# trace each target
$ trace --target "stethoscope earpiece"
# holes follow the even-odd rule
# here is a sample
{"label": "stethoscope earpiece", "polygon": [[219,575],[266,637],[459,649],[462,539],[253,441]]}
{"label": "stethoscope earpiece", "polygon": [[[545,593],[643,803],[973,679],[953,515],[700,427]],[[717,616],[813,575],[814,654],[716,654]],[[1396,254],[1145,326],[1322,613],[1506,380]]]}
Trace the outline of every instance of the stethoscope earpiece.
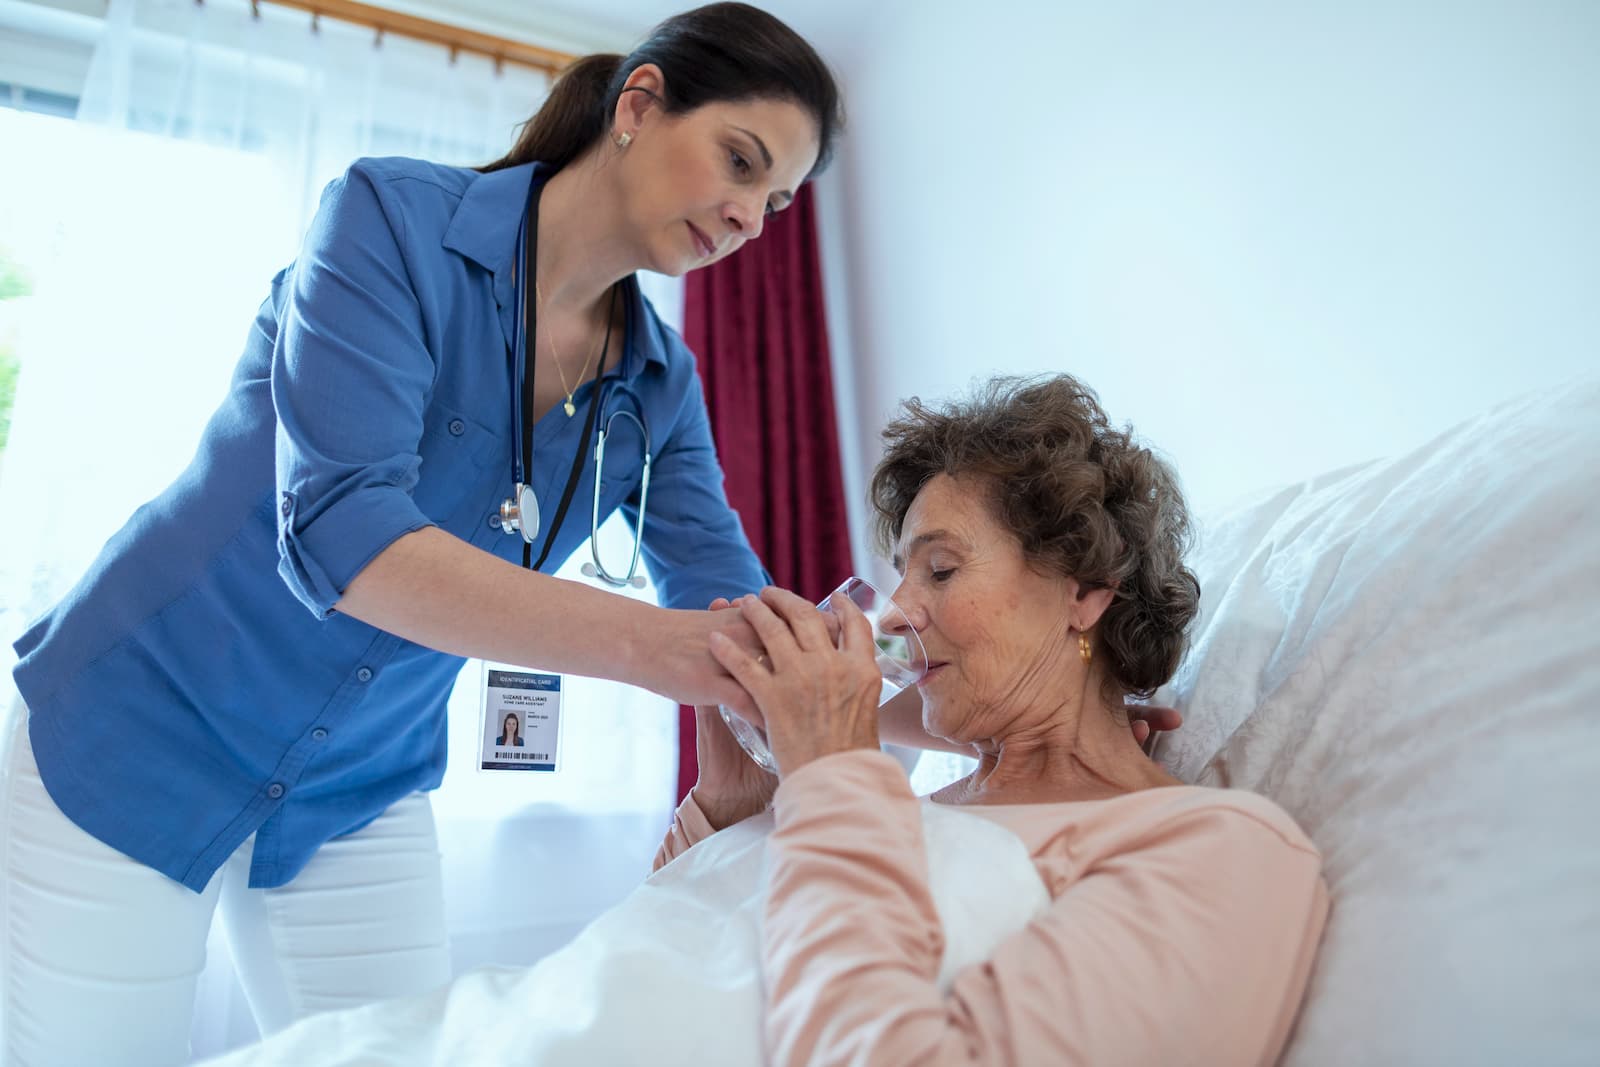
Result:
{"label": "stethoscope earpiece", "polygon": [[591,578],[599,578],[612,585],[625,585],[637,589],[645,588],[646,582],[645,576],[635,575],[619,582],[607,576],[602,576],[594,563],[590,562],[582,565],[580,569],[582,574]]}

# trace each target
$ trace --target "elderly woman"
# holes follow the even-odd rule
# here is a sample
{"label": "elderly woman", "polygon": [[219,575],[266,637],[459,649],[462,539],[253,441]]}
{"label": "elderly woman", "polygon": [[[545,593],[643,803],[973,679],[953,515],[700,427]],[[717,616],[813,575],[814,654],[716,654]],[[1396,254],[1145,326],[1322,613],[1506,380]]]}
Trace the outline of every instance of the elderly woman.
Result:
{"label": "elderly woman", "polygon": [[886,432],[888,450],[871,484],[880,533],[902,578],[893,596],[926,648],[929,668],[919,685],[926,731],[970,749],[977,769],[931,797],[938,804],[962,806],[1013,831],[1027,847],[1052,901],[1047,911],[941,992],[935,981],[943,938],[931,897],[918,800],[896,762],[878,750],[878,674],[865,618],[846,606],[837,642],[812,604],[776,588],[737,603],[766,646],[760,658],[725,640],[712,650],[760,706],[781,781],[756,771],[712,711],[699,713],[701,774],[661,852],[664,862],[716,831],[773,806],[776,827],[766,845],[770,879],[763,928],[767,1055],[775,1063],[1272,1063],[1288,1038],[1328,907],[1317,851],[1283,811],[1257,795],[1183,786],[1144,756],[1128,728],[1123,697],[1149,694],[1177,669],[1200,590],[1182,558],[1189,522],[1171,469],[1107,419],[1090,390],[1066,375],[1032,381],[997,380],[973,400],[936,409],[913,400]]}
{"label": "elderly woman", "polygon": [[[1170,470],[1108,421],[1087,389],[1064,376],[1033,382],[996,382],[975,401],[938,410],[915,403],[888,431],[889,450],[872,484],[882,532],[903,578],[893,596],[929,656],[920,690],[925,731],[978,757],[975,771],[927,800],[914,796],[898,763],[878,750],[880,678],[867,620],[847,605],[837,618],[778,588],[737,603],[766,646],[756,657],[725,641],[713,651],[759,706],[780,773],[775,779],[746,758],[714,708],[698,709],[701,779],[680,807],[650,879],[571,942],[530,968],[482,968],[429,995],[313,1017],[227,1062],[232,1067],[325,1063],[730,1064],[823,1064],[1270,1064],[1286,1043],[1328,906],[1317,852],[1285,814],[1260,796],[1182,786],[1143,755],[1122,702],[1157,688],[1177,667],[1199,590],[1181,558],[1188,522]],[[952,899],[963,905],[946,929],[941,918]]]}

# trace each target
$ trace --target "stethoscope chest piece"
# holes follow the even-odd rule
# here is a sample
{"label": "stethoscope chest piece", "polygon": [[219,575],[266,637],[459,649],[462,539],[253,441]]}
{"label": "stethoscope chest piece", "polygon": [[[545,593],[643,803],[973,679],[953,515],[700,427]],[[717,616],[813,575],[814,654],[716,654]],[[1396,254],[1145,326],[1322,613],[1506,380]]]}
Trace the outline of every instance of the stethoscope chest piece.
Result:
{"label": "stethoscope chest piece", "polygon": [[531,544],[538,534],[540,527],[540,515],[537,497],[530,486],[518,483],[515,490],[515,497],[504,500],[500,509],[502,531],[507,534],[521,532],[524,541]]}

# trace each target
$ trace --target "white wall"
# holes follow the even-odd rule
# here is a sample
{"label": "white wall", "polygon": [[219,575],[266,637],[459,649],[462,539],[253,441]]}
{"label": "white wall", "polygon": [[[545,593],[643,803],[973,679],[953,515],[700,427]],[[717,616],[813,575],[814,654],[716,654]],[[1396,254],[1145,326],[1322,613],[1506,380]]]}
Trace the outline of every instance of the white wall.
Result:
{"label": "white wall", "polygon": [[1248,490],[1406,448],[1507,395],[1598,366],[1600,308],[1600,3],[1351,3],[1063,4],[994,0],[981,6],[889,0],[848,15],[793,0],[768,5],[817,42],[845,81],[851,125],[836,166],[819,184],[836,363],[853,496],[877,454],[877,431],[904,395],[944,396],[989,373],[1070,370],[1097,388],[1114,418],[1128,421],[1177,462],[1195,506],[1211,509]]}

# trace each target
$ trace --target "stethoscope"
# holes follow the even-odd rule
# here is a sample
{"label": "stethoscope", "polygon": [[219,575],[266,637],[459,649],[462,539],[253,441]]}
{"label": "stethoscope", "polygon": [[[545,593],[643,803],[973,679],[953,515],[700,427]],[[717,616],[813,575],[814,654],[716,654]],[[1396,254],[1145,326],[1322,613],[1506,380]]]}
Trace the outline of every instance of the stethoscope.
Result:
{"label": "stethoscope", "polygon": [[[631,408],[615,407],[596,433],[596,417],[603,391],[601,377],[618,287],[612,287],[612,305],[600,364],[595,370],[582,439],[585,443],[595,434],[595,465],[590,545],[593,562],[584,564],[581,572],[612,586],[642,588],[646,581],[638,572],[652,459],[649,430],[642,405],[630,389],[618,383],[608,393],[626,400]],[[512,354],[516,384],[512,399],[514,491],[500,506],[501,531],[507,534],[522,533],[524,566],[536,570],[544,565],[581,477],[586,448],[582,445],[576,450],[566,485],[537,563],[532,561],[532,545],[542,526],[539,502],[527,479],[532,467],[534,380],[527,370],[527,339],[535,335],[535,311],[528,298],[527,279],[532,278],[536,262],[538,205],[544,182],[536,169],[530,181],[525,221],[517,243],[523,270],[514,273],[514,305],[519,311],[513,325]],[[598,538],[601,501],[601,480],[606,442],[618,418],[632,422],[643,440],[643,457],[639,506],[632,554],[626,575],[619,577],[608,572],[600,557]]]}
{"label": "stethoscope", "polygon": [[[624,386],[617,385],[612,392],[612,397],[622,397],[630,403],[633,410],[616,407],[598,430],[595,448],[595,475],[593,485],[590,540],[592,563],[582,564],[581,572],[615,587],[630,586],[641,589],[645,584],[645,578],[637,574],[642,545],[642,532],[646,511],[652,456],[649,429],[642,406],[636,396]],[[603,470],[606,441],[613,433],[612,427],[619,418],[632,422],[643,442],[643,455],[638,510],[631,559],[626,575],[620,578],[609,574],[602,562],[599,549],[599,528],[601,517],[601,474]]]}

